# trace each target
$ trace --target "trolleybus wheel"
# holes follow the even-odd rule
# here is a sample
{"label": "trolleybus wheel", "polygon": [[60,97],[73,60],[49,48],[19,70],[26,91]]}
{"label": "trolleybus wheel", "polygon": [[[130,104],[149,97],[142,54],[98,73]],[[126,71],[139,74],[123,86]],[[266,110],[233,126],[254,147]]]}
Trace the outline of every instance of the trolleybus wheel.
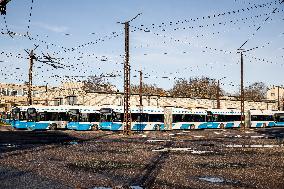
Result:
{"label": "trolleybus wheel", "polygon": [[225,127],[223,123],[220,124],[220,129],[225,129]]}
{"label": "trolleybus wheel", "polygon": [[190,127],[191,130],[195,130],[196,128],[194,124],[191,124]]}
{"label": "trolleybus wheel", "polygon": [[56,130],[57,128],[57,124],[56,123],[52,123],[49,128],[51,130]]}
{"label": "trolleybus wheel", "polygon": [[97,124],[93,124],[91,127],[91,130],[94,131],[98,131],[99,129]]}

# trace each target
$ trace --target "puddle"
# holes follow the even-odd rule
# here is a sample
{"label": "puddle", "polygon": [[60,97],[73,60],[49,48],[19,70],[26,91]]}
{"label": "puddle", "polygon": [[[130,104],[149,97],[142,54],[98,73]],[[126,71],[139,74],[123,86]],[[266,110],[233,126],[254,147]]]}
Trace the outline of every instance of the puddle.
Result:
{"label": "puddle", "polygon": [[203,163],[195,164],[195,166],[199,168],[212,169],[240,169],[247,168],[253,166],[253,164],[237,163],[231,163],[215,162],[211,162],[209,163]]}
{"label": "puddle", "polygon": [[256,144],[254,145],[226,145],[226,147],[231,148],[270,148],[283,147],[283,145],[269,145],[271,144],[264,145],[260,144]]}
{"label": "puddle", "polygon": [[20,145],[11,144],[7,143],[3,143],[5,144],[0,144],[0,147],[13,148],[15,148],[19,146]]}
{"label": "puddle", "polygon": [[144,134],[139,134],[140,136],[145,138],[146,137],[148,136]]}
{"label": "puddle", "polygon": [[220,177],[199,177],[199,180],[201,180],[213,183],[221,183],[225,182],[225,179],[224,179]]}
{"label": "puddle", "polygon": [[223,184],[242,187],[249,187],[245,185],[240,183],[240,181],[228,180],[221,177],[205,176],[201,177],[198,177],[198,179],[204,181],[214,184]]}
{"label": "puddle", "polygon": [[192,136],[196,138],[202,138],[206,136],[204,136]]}
{"label": "puddle", "polygon": [[151,151],[157,152],[172,151],[192,151],[191,148],[157,148],[159,149],[154,149]]}
{"label": "puddle", "polygon": [[266,136],[249,136],[252,138],[264,138]]}
{"label": "puddle", "polygon": [[77,145],[79,143],[76,141],[68,141],[70,142],[65,142],[62,144],[69,145]]}
{"label": "puddle", "polygon": [[243,136],[239,135],[237,135],[233,137],[237,138],[241,138]]}
{"label": "puddle", "polygon": [[66,164],[68,165],[66,166],[72,170],[74,170],[79,171],[77,170],[84,171],[97,172],[115,170],[122,169],[126,170],[133,169],[142,168],[145,166],[142,164],[125,162],[109,161],[96,161],[93,160],[89,161],[80,161],[73,163]]}
{"label": "puddle", "polygon": [[206,151],[198,150],[194,150],[190,148],[157,148],[159,149],[154,149],[151,151],[156,152],[161,152],[176,151],[174,152],[180,151],[191,152],[191,154],[196,154],[200,155],[202,154],[213,153],[213,151]]}
{"label": "puddle", "polygon": [[202,151],[194,150],[190,153],[195,154],[200,154],[213,153],[213,151]]}
{"label": "puddle", "polygon": [[175,133],[178,135],[185,135],[185,133]]}
{"label": "puddle", "polygon": [[218,132],[214,132],[214,134],[218,134],[216,135],[222,134]]}
{"label": "puddle", "polygon": [[[142,187],[138,186],[116,186],[115,189],[122,189],[126,188],[133,189],[144,189]],[[113,189],[115,188],[105,187],[95,187],[93,188],[90,189]]]}
{"label": "puddle", "polygon": [[163,142],[170,141],[170,140],[156,139],[150,139],[152,140],[147,140],[147,142]]}
{"label": "puddle", "polygon": [[245,131],[245,133],[249,134],[250,133],[255,133],[250,131]]}

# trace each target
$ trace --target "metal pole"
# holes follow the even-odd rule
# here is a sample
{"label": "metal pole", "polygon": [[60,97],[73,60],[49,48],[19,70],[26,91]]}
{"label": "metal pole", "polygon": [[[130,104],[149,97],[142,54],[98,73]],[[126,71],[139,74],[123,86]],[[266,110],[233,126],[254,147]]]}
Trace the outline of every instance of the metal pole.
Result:
{"label": "metal pole", "polygon": [[142,101],[142,88],[143,82],[142,78],[143,74],[141,69],[139,72],[140,74],[140,83],[139,94],[140,106],[142,107],[143,106]]}
{"label": "metal pole", "polygon": [[131,123],[130,104],[130,74],[129,55],[129,22],[126,22],[124,23],[125,27],[125,54],[124,73],[124,134],[129,135],[131,134]]}
{"label": "metal pole", "polygon": [[244,122],[244,93],[243,78],[243,54],[241,51],[241,123],[243,126]]}
{"label": "metal pole", "polygon": [[216,94],[217,102],[217,109],[220,109],[220,84],[218,79],[217,86],[217,96]]}
{"label": "metal pole", "polygon": [[34,57],[33,50],[31,50],[29,58],[31,59],[29,59],[30,61],[29,74],[29,78],[28,93],[28,105],[32,105],[32,80],[33,74],[32,76],[33,72],[33,61]]}
{"label": "metal pole", "polygon": [[277,86],[278,90],[277,94],[278,92],[278,110],[280,110],[280,96],[279,91],[280,93],[279,88],[279,86]]}
{"label": "metal pole", "polygon": [[143,100],[142,102],[143,98],[142,100],[143,90],[143,77],[142,79],[143,75],[142,70],[139,71],[140,75],[140,80],[139,95],[139,99],[140,105],[139,103],[140,118],[140,124],[139,131],[142,131],[142,127],[143,117],[142,118],[143,114]]}
{"label": "metal pole", "polygon": [[48,92],[48,87],[46,83],[45,90],[46,97],[45,101],[45,105],[48,106],[48,96],[47,98]]}

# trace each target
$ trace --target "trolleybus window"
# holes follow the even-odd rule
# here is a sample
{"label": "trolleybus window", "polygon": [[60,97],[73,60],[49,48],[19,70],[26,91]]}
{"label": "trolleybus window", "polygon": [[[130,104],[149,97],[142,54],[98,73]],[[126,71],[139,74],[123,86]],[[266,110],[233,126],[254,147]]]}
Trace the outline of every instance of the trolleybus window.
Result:
{"label": "trolleybus window", "polygon": [[131,113],[131,118],[133,122],[148,122],[148,115],[144,113]]}
{"label": "trolleybus window", "polygon": [[101,108],[100,111],[100,121],[103,122],[111,122],[116,121],[114,122],[119,122],[123,121],[123,115],[122,113],[114,112],[113,109],[109,108]]}
{"label": "trolleybus window", "polygon": [[80,120],[80,116],[79,111],[78,109],[70,109],[68,112],[70,121],[74,122],[78,122]]}
{"label": "trolleybus window", "polygon": [[207,116],[203,115],[189,114],[173,114],[173,123],[182,122],[205,122],[205,117]]}
{"label": "trolleybus window", "polygon": [[275,117],[275,121],[278,122],[284,122],[284,114],[275,114],[274,117]]}
{"label": "trolleybus window", "polygon": [[13,109],[12,110],[12,118],[15,120],[19,120],[20,118],[20,108],[15,108]]}
{"label": "trolleybus window", "polygon": [[88,122],[98,122],[100,119],[100,114],[98,113],[90,113],[89,116],[88,120],[90,121]]}
{"label": "trolleybus window", "polygon": [[37,113],[35,108],[29,108],[28,107],[27,112],[28,121],[36,121],[37,119]]}
{"label": "trolleybus window", "polygon": [[272,115],[251,115],[251,121],[274,121],[274,120]]}
{"label": "trolleybus window", "polygon": [[164,115],[162,114],[149,114],[149,122],[164,122]]}

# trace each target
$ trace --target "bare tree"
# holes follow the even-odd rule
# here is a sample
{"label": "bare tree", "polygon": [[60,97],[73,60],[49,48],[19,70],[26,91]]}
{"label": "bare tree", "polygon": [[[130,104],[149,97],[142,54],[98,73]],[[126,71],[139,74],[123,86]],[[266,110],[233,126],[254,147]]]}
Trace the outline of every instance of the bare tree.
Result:
{"label": "bare tree", "polygon": [[253,83],[247,87],[244,88],[244,96],[245,100],[260,101],[266,98],[266,95],[268,88],[265,83],[261,82],[257,82]]}
{"label": "bare tree", "polygon": [[[145,95],[159,95],[163,96],[167,94],[166,90],[163,89],[158,87],[154,84],[153,85],[151,84],[143,84],[142,87],[142,93]],[[131,85],[131,93],[134,94],[139,94],[139,92],[140,86],[138,85]]]}
{"label": "bare tree", "polygon": [[115,87],[108,82],[107,83],[103,77],[94,75],[95,76],[90,76],[84,81],[83,82],[83,87],[82,87],[84,91],[89,92],[113,92]]}
{"label": "bare tree", "polygon": [[219,89],[219,93],[221,97],[225,94],[224,93],[223,89],[219,88],[218,89],[217,81],[208,77],[193,77],[195,78],[191,78],[188,80],[184,79],[180,79],[176,81],[171,91],[170,90],[171,95],[178,97],[191,97],[208,98],[213,99],[217,98],[217,93]]}

